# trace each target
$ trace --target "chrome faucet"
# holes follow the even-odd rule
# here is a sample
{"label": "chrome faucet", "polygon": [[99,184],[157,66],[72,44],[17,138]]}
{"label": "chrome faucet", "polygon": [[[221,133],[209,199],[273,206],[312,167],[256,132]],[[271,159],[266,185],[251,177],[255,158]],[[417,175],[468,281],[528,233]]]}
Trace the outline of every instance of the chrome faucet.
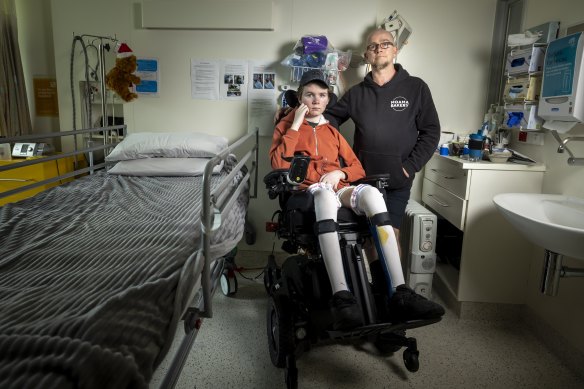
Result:
{"label": "chrome faucet", "polygon": [[558,131],[552,130],[550,132],[559,144],[557,151],[559,153],[564,153],[566,150],[570,156],[567,161],[568,165],[575,166],[584,166],[584,158],[576,158],[567,146],[570,141],[584,141],[584,136],[580,136],[566,137],[563,141],[557,132]]}
{"label": "chrome faucet", "polygon": [[568,142],[573,141],[584,141],[584,136],[575,136],[573,137],[566,137],[560,144],[557,151],[558,153],[562,153],[565,151],[563,150],[568,150],[568,152],[573,158],[573,155],[571,155],[570,151],[566,146]]}

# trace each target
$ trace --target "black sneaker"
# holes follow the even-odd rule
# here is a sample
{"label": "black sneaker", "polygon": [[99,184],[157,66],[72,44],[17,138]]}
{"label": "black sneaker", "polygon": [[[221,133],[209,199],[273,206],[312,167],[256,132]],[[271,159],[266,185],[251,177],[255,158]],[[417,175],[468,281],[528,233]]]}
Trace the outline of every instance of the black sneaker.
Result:
{"label": "black sneaker", "polygon": [[339,291],[333,295],[332,300],[333,330],[349,330],[360,326],[363,324],[361,310],[354,297],[350,291]]}
{"label": "black sneaker", "polygon": [[433,319],[441,317],[445,313],[444,308],[440,305],[427,299],[424,297],[415,293],[412,289],[405,285],[398,285],[388,304],[389,315],[392,322],[428,319]]}

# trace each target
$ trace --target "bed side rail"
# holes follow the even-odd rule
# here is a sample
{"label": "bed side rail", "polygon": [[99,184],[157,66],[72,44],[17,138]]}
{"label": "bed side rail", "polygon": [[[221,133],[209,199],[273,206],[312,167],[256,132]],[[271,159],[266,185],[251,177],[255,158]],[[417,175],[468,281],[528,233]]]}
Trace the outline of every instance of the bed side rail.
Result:
{"label": "bed side rail", "polygon": [[[57,167],[58,174],[53,177],[38,181],[33,181],[23,178],[6,178],[0,179],[0,183],[4,181],[27,182],[32,182],[30,184],[6,191],[0,192],[0,199],[37,188],[80,176],[87,173],[91,174],[95,171],[105,167],[105,163],[95,163],[93,156],[95,152],[103,151],[104,156],[119,143],[120,139],[118,134],[126,131],[126,125],[120,125],[76,130],[28,135],[6,138],[0,138],[0,143],[6,143],[10,144],[19,143],[32,143],[52,138],[58,138],[73,137],[73,151],[65,152],[27,159],[23,159],[17,163],[13,158],[11,163],[4,165],[0,165],[0,172],[15,170],[23,167],[35,165],[52,161],[56,161],[63,160],[70,157],[74,157],[74,170],[69,172],[60,173]],[[80,135],[84,136],[83,142],[86,146],[79,148],[77,138]],[[94,135],[101,132],[103,139],[94,138]],[[87,166],[81,162],[87,154]]]}
{"label": "bed side rail", "polygon": [[[257,195],[257,172],[258,160],[259,132],[257,127],[254,131],[240,138],[206,163],[203,179],[203,188],[201,214],[201,223],[202,231],[201,235],[204,261],[201,280],[203,295],[203,317],[212,317],[212,287],[210,271],[210,234],[221,225],[221,213],[230,207],[250,179],[254,174],[253,194],[252,198]],[[249,148],[245,154],[231,171],[212,192],[211,188],[211,176],[213,172],[213,168],[226,158],[232,151],[240,147],[245,147]],[[232,182],[234,177],[249,160],[254,156],[251,167],[238,184],[220,204],[218,204],[218,194],[223,194],[227,186]],[[250,147],[250,139],[256,139]]]}

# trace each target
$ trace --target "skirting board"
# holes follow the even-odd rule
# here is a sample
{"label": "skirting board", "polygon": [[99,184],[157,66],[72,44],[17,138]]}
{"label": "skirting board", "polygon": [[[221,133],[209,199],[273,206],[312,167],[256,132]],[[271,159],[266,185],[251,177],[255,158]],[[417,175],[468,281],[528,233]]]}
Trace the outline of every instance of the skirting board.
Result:
{"label": "skirting board", "polygon": [[193,29],[216,30],[252,30],[269,31],[273,30],[272,11],[273,4],[271,0],[248,0],[244,1],[232,0],[206,0],[202,1],[182,0],[172,1],[142,1],[142,27],[149,29]]}

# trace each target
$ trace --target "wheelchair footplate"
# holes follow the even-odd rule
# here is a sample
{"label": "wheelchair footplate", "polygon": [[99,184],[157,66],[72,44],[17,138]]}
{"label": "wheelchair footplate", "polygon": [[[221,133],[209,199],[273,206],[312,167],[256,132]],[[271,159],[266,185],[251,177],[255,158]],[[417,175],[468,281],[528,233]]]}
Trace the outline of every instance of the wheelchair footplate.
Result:
{"label": "wheelchair footplate", "polygon": [[326,332],[331,339],[339,340],[346,339],[344,340],[359,338],[376,336],[381,334],[397,332],[399,331],[416,328],[436,323],[440,321],[441,317],[432,319],[414,320],[396,323],[385,323],[373,324],[355,328],[356,329],[338,331],[330,330]]}

